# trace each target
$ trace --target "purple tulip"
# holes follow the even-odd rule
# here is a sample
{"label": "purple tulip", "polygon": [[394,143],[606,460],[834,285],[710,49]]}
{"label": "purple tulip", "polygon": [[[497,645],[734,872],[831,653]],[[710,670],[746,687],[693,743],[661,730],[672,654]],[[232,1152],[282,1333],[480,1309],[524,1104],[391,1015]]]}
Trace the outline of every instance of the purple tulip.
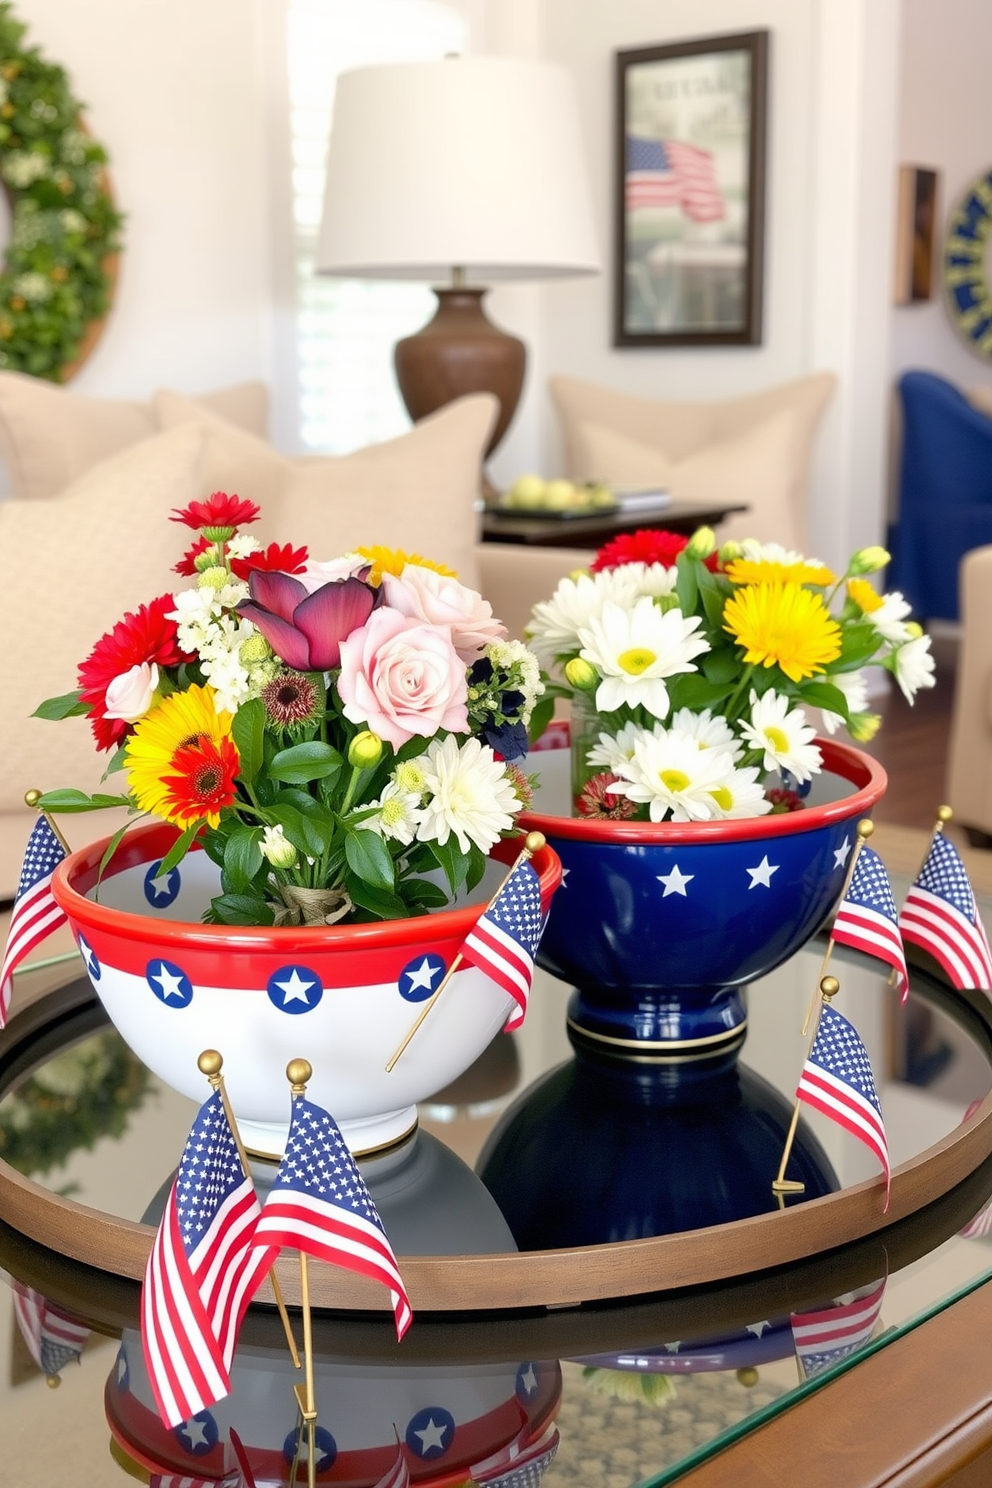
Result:
{"label": "purple tulip", "polygon": [[249,577],[250,598],[237,605],[238,613],[251,621],[268,641],[276,655],[290,667],[300,671],[328,671],[340,667],[340,643],[356,629],[364,625],[376,603],[377,593],[370,585],[355,577],[328,582],[311,593],[296,578],[277,572],[253,571]]}

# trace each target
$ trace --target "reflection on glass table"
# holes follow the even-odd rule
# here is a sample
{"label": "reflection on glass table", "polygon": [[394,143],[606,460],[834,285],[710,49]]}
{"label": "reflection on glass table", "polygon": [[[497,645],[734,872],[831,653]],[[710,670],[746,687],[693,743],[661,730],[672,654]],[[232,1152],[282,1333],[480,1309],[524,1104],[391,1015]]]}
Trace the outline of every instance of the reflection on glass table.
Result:
{"label": "reflection on glass table", "polygon": [[[622,1306],[472,1321],[418,1319],[400,1351],[383,1321],[323,1316],[317,1322],[321,1482],[375,1483],[402,1454],[416,1483],[454,1483],[467,1471],[489,1484],[612,1482],[623,1486],[684,1469],[741,1424],[788,1405],[817,1380],[985,1276],[992,1266],[992,1239],[959,1233],[992,1190],[989,1162],[962,1190],[877,1237],[776,1275]],[[237,1362],[236,1391],[199,1422],[170,1433],[150,1413],[136,1332],[137,1286],[68,1262],[0,1226],[0,1260],[11,1276],[53,1305],[50,1332],[65,1332],[65,1317],[81,1317],[89,1332],[79,1365],[66,1355],[59,1392],[46,1391],[41,1373],[53,1363],[31,1331],[43,1303],[0,1289],[0,1334],[9,1338],[10,1370],[0,1384],[0,1436],[13,1481],[62,1483],[67,1452],[79,1488],[169,1471],[214,1480],[235,1467],[232,1425],[257,1482],[287,1482],[294,1413],[288,1358],[265,1308],[250,1316]],[[94,1012],[91,1027],[61,1046],[57,1039],[0,1099],[0,1157],[47,1188],[113,1215],[154,1221],[194,1113],[193,1105],[154,1081]],[[497,1040],[472,1070],[422,1107],[418,1139],[363,1166],[398,1254],[507,1251],[513,1246],[505,1220],[472,1170],[496,1126],[522,1090],[573,1055],[565,1031],[566,988],[539,974],[524,1032]],[[837,1005],[855,1020],[875,1066],[894,1167],[955,1132],[970,1104],[990,1090],[990,1059],[942,999],[915,994],[900,1008],[879,967],[840,951],[832,962],[843,987]],[[805,1051],[799,1028],[823,949],[815,945],[751,991],[744,1063],[788,1101]],[[858,1144],[813,1114],[809,1123],[842,1187],[875,1176],[871,1158]],[[650,1233],[651,1214],[630,1212],[623,1235]],[[578,1165],[582,1154],[562,1153],[562,1162]]]}

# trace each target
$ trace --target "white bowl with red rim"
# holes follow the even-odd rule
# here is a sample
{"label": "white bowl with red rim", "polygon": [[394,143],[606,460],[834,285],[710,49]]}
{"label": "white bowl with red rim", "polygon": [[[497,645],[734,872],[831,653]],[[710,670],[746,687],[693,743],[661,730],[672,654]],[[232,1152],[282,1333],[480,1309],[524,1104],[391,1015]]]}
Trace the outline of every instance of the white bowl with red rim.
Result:
{"label": "white bowl with red rim", "polygon": [[[259,1155],[279,1156],[284,1148],[291,1099],[284,1069],[291,1058],[306,1058],[314,1068],[309,1095],[333,1114],[353,1152],[365,1154],[402,1139],[417,1124],[416,1104],[465,1071],[505,1023],[514,1006],[510,996],[479,968],[461,965],[393,1070],[384,1068],[464,943],[465,937],[517,854],[521,840],[498,843],[471,902],[421,917],[359,925],[307,928],[234,927],[202,924],[199,917],[219,888],[219,868],[197,848],[165,877],[159,867],[177,835],[173,827],[154,823],[128,833],[98,878],[107,839],[72,854],[57,867],[51,887],[79,945],[92,984],[113,1023],[132,1050],[169,1086],[201,1103],[208,1091],[196,1059],[207,1047],[221,1051],[229,1097],[246,1146]],[[546,846],[534,856],[545,914],[560,879],[560,863]]]}

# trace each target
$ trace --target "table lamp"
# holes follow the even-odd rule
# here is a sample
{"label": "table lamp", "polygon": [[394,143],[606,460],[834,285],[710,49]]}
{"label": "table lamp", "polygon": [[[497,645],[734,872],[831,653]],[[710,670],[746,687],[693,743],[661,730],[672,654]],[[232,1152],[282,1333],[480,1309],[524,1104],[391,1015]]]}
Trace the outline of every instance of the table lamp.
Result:
{"label": "table lamp", "polygon": [[481,301],[493,281],[535,280],[593,273],[600,268],[576,99],[569,73],[553,64],[512,58],[452,58],[436,61],[371,66],[343,73],[337,83],[316,267],[318,272],[348,278],[435,281],[437,312],[419,332],[396,343],[395,366],[400,390],[411,418],[417,420],[465,393],[490,390],[499,398],[500,414],[486,454],[492,452],[510,423],[522,389],[526,355],[523,343],[488,320]]}

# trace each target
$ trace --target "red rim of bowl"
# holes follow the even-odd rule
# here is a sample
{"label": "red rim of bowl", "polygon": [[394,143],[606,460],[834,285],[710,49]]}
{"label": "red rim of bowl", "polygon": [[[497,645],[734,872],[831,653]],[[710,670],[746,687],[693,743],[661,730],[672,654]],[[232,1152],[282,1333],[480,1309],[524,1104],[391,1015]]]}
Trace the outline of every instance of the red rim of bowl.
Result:
{"label": "red rim of bowl", "polygon": [[526,831],[540,831],[550,840],[556,838],[600,843],[653,845],[692,844],[715,841],[742,841],[803,833],[842,820],[868,815],[887,787],[887,773],[875,759],[854,747],[835,740],[820,738],[817,742],[822,752],[824,769],[849,781],[858,789],[839,800],[785,814],[718,821],[650,823],[600,820],[582,817],[563,817],[531,811],[520,814],[519,825]]}
{"label": "red rim of bowl", "polygon": [[[108,837],[72,853],[57,866],[52,878],[53,897],[72,922],[118,933],[130,939],[155,945],[172,942],[208,949],[222,941],[226,946],[238,945],[257,951],[285,948],[287,940],[318,949],[378,950],[401,945],[416,945],[465,936],[480,914],[485,901],[416,917],[348,926],[292,927],[206,925],[199,922],[159,919],[106,906],[84,897],[96,881],[100,861],[109,842]],[[163,858],[177,838],[176,828],[158,821],[136,829],[123,838],[104,875],[105,881],[125,870]],[[545,846],[534,855],[545,911],[561,879],[561,865],[552,847]],[[498,842],[489,856],[509,865],[523,846],[523,835]]]}

